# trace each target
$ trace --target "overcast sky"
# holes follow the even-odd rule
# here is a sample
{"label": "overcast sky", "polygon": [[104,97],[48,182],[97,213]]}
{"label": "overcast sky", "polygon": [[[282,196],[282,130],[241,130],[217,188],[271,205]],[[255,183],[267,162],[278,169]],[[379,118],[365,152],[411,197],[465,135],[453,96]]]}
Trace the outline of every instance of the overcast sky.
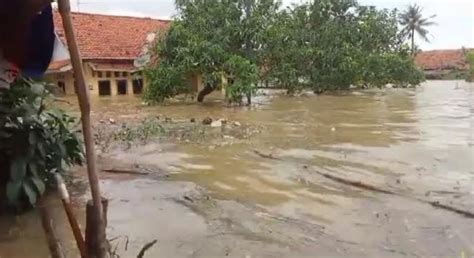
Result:
{"label": "overcast sky", "polygon": [[[374,5],[380,8],[392,8],[405,9],[410,3],[416,3],[424,8],[424,15],[427,16],[435,14],[437,15],[433,20],[439,24],[430,28],[430,43],[423,43],[419,42],[423,49],[435,49],[458,48],[463,46],[474,48],[474,0],[358,0],[362,4]],[[162,18],[169,18],[175,14],[174,4],[174,0],[71,0],[73,10],[79,10],[83,12],[149,17]],[[298,3],[306,0],[283,0],[284,4]]]}

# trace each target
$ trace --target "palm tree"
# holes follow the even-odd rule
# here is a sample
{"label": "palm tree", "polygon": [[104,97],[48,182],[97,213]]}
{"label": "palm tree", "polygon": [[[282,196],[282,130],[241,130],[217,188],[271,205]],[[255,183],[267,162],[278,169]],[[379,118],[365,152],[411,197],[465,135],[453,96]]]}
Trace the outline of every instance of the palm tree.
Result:
{"label": "palm tree", "polygon": [[422,15],[423,8],[422,8],[415,4],[412,5],[408,6],[408,8],[405,12],[401,13],[399,17],[399,21],[403,28],[402,32],[408,36],[411,40],[411,46],[412,54],[416,53],[415,52],[415,31],[420,38],[427,42],[429,42],[428,36],[429,32],[426,27],[436,25],[436,23],[430,20],[437,15],[433,15],[429,17],[425,18]]}

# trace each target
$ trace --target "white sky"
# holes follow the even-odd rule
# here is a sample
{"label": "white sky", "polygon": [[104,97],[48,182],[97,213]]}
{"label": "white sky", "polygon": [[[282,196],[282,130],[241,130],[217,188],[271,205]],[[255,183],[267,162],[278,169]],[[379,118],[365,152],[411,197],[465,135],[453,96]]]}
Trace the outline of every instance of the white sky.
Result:
{"label": "white sky", "polygon": [[[474,48],[474,0],[358,0],[362,4],[374,5],[380,8],[392,8],[405,9],[409,4],[416,3],[424,8],[424,15],[429,16],[434,14],[438,15],[433,20],[439,24],[430,28],[430,43],[418,41],[423,49],[441,49],[467,47]],[[174,0],[71,0],[73,11],[78,9],[83,12],[136,16],[144,17],[169,18],[175,14],[174,5]],[[304,2],[306,0],[283,0],[284,4]]]}

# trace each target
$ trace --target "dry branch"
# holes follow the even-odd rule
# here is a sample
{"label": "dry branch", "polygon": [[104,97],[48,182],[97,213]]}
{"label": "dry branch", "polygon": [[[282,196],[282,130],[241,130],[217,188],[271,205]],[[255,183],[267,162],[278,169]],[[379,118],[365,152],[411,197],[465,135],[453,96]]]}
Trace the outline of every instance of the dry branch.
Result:
{"label": "dry branch", "polygon": [[372,185],[369,185],[360,181],[354,181],[328,174],[316,171],[316,173],[324,177],[340,183],[348,185],[362,189],[386,194],[397,194],[393,192],[392,191],[379,188]]}
{"label": "dry branch", "polygon": [[113,169],[104,169],[101,171],[108,173],[117,174],[121,174],[138,175],[149,175],[149,173],[148,172],[144,172],[132,170],[121,169],[117,169],[111,168]]}
{"label": "dry branch", "polygon": [[258,155],[263,158],[271,159],[276,160],[282,160],[279,158],[277,158],[272,155],[274,154],[269,153],[271,154],[266,154],[261,152],[257,150],[254,150],[254,153]]}
{"label": "dry branch", "polygon": [[157,243],[157,240],[153,240],[153,241],[146,244],[145,244],[139,253],[137,257],[138,258],[143,258],[146,251],[150,248]]}

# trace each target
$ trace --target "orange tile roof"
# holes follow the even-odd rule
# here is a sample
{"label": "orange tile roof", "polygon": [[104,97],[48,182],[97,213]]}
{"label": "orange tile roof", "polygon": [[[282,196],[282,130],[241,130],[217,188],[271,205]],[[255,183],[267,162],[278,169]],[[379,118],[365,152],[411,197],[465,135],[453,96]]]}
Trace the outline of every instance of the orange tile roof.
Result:
{"label": "orange tile roof", "polygon": [[[420,53],[415,57],[415,61],[418,66],[424,70],[433,70],[454,69],[465,70],[470,69],[465,57],[465,53],[463,49],[455,49],[453,50],[439,50],[425,51]],[[466,51],[470,51],[467,48]]]}
{"label": "orange tile roof", "polygon": [[[170,21],[147,18],[93,14],[72,12],[72,17],[79,46],[83,59],[134,59],[141,54],[146,43],[147,34],[169,28]],[[61,18],[58,12],[54,11],[54,16],[55,30],[63,42],[65,42],[65,37]]]}

